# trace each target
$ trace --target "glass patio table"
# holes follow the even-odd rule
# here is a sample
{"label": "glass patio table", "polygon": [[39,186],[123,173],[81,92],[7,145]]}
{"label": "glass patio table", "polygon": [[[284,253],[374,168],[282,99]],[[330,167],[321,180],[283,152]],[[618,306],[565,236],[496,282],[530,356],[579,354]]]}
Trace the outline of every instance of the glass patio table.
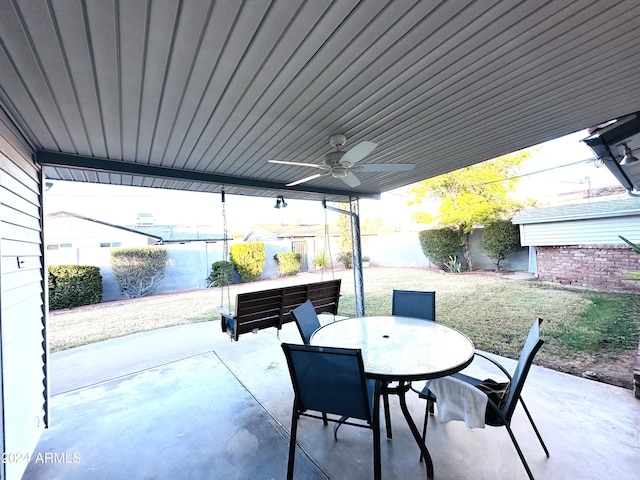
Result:
{"label": "glass patio table", "polygon": [[433,479],[433,463],[427,448],[408,410],[405,396],[411,381],[432,379],[449,375],[461,370],[470,364],[474,355],[474,345],[468,337],[457,330],[435,322],[423,319],[399,316],[366,316],[345,319],[330,323],[317,330],[310,338],[311,345],[361,349],[365,372],[368,377],[387,382],[398,382],[398,387],[387,391],[398,395],[400,407],[407,423],[426,461],[427,477]]}

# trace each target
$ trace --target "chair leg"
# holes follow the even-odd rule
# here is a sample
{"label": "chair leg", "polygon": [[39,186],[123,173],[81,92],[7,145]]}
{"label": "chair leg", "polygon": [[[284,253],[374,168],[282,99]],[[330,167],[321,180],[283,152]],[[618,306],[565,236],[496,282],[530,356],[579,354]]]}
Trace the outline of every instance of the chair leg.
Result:
{"label": "chair leg", "polygon": [[508,432],[513,444],[516,449],[522,463],[527,473],[530,480],[535,480],[522,452],[520,447],[509,425],[510,424],[504,424]]}
{"label": "chair leg", "polygon": [[528,409],[525,404],[522,398],[523,397],[520,397],[520,401],[527,416],[531,424],[533,429],[536,434],[539,441],[547,457],[549,457],[549,452],[542,438],[540,433],[531,416]]}
{"label": "chair leg", "polygon": [[323,423],[326,427],[328,425],[328,421],[326,413],[323,412],[322,415]]}
{"label": "chair leg", "polygon": [[383,400],[385,416],[385,425],[387,434],[387,438],[391,439],[392,437],[392,431],[390,415],[389,398],[387,393],[383,393]]}
{"label": "chair leg", "polygon": [[346,416],[341,416],[336,422],[335,420],[334,429],[334,438],[336,442],[337,440],[337,434],[339,427],[350,417]]}
{"label": "chair leg", "polygon": [[377,425],[374,425],[373,431],[374,451],[373,449],[374,461],[374,480],[381,480],[382,476],[381,471],[381,454],[380,437],[380,433],[379,422],[377,422]]}
{"label": "chair leg", "polygon": [[[425,410],[425,416],[422,435],[422,439],[426,444],[426,438],[428,419],[430,414],[433,414],[434,410],[434,402],[430,399],[432,398],[427,398],[427,402]],[[423,455],[421,451],[419,460],[421,463],[423,459]]]}
{"label": "chair leg", "polygon": [[294,464],[296,445],[298,414],[297,409],[295,403],[294,404],[291,426],[289,450],[287,473],[287,480],[293,480],[294,476]]}

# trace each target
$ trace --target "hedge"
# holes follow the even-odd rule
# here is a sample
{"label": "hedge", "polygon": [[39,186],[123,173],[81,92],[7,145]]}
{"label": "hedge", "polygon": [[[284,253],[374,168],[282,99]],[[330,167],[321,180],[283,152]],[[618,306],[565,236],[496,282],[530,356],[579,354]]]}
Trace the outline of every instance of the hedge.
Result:
{"label": "hedge", "polygon": [[266,248],[264,242],[245,242],[243,243],[235,244],[230,247],[230,258],[234,265],[239,275],[242,282],[250,282],[258,280],[260,277],[266,262]]}
{"label": "hedge", "polygon": [[430,261],[442,268],[450,259],[458,256],[463,244],[461,235],[458,231],[450,228],[435,229],[425,230],[418,232],[420,244],[425,255]]}
{"label": "hedge", "polygon": [[279,252],[274,255],[274,258],[278,264],[278,270],[280,276],[287,276],[296,275],[300,271],[301,265],[301,254],[294,252]]}
{"label": "hedge", "polygon": [[519,250],[520,246],[520,233],[519,226],[512,223],[511,220],[497,220],[484,226],[481,244],[489,257],[497,260],[495,269],[500,270],[500,262],[509,255]]}
{"label": "hedge", "polygon": [[206,279],[208,287],[220,287],[232,284],[233,262],[221,260],[213,263],[210,275]]}
{"label": "hedge", "polygon": [[131,248],[120,248],[111,250],[111,264],[115,278],[119,285],[121,293],[128,298],[136,298],[151,295],[156,291],[158,284],[165,274],[166,266],[168,262],[168,254],[166,249],[158,247],[135,247]]}
{"label": "hedge", "polygon": [[102,278],[99,267],[93,266],[61,265],[56,265],[48,267],[49,310],[54,310],[92,304],[100,303],[102,298]]}

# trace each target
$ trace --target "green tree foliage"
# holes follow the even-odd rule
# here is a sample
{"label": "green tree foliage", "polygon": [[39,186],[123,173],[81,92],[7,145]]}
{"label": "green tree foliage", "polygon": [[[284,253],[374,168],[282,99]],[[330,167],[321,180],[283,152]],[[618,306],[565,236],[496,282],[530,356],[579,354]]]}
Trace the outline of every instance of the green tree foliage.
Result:
{"label": "green tree foliage", "polygon": [[439,212],[436,218],[441,226],[447,226],[457,229],[462,235],[464,246],[464,254],[470,271],[472,266],[469,244],[469,234],[474,226],[487,224],[498,219],[512,217],[515,212],[522,208],[521,204],[509,198],[508,194],[514,190],[518,179],[514,177],[521,163],[531,156],[528,151],[520,151],[423,181],[418,183],[409,190],[410,204],[418,204],[435,199],[440,201]]}
{"label": "green tree foliage", "polygon": [[115,278],[119,285],[121,293],[128,298],[136,298],[151,295],[156,291],[160,280],[164,277],[168,260],[168,253],[166,249],[158,247],[135,247],[133,248],[120,248],[111,250],[111,263]]}
{"label": "green tree foliage", "polygon": [[274,259],[275,259],[278,265],[279,276],[287,276],[296,275],[300,271],[301,265],[301,254],[296,252],[279,252],[274,255]]}
{"label": "green tree foliage", "polygon": [[266,250],[264,242],[245,242],[232,245],[230,248],[230,258],[234,265],[239,275],[242,282],[250,282],[258,280],[260,277],[266,262]]}
{"label": "green tree foliage", "polygon": [[62,265],[48,266],[48,290],[49,306],[50,310],[66,308],[70,308],[78,306],[100,303],[102,296],[102,278],[99,267],[92,266]]}
{"label": "green tree foliage", "polygon": [[423,230],[418,233],[420,244],[423,252],[430,261],[444,269],[451,258],[455,258],[463,245],[460,232],[452,228],[441,228],[437,229]]}
{"label": "green tree foliage", "polygon": [[520,231],[518,225],[514,225],[510,220],[497,220],[485,225],[481,242],[484,249],[490,258],[496,259],[496,269],[500,271],[500,262],[509,255],[519,250],[521,246],[520,243]]}
{"label": "green tree foliage", "polygon": [[206,279],[208,287],[220,287],[232,284],[233,262],[221,260],[213,263],[210,275]]}
{"label": "green tree foliage", "polygon": [[[339,214],[337,221],[337,226],[339,234],[339,248],[341,252],[352,252],[352,242],[351,219],[350,215],[343,214]],[[339,208],[348,211],[350,210],[349,204],[343,203],[339,204]]]}

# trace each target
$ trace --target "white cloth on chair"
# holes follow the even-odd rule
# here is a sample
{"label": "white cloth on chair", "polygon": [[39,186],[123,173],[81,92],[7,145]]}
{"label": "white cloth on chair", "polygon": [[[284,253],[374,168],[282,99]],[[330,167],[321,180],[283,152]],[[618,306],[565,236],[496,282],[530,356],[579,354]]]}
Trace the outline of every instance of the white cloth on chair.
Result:
{"label": "white cloth on chair", "polygon": [[488,399],[487,395],[476,387],[456,378],[449,376],[432,380],[428,384],[428,388],[437,397],[437,409],[439,422],[444,423],[453,420],[463,420],[468,428],[485,428],[485,416]]}

